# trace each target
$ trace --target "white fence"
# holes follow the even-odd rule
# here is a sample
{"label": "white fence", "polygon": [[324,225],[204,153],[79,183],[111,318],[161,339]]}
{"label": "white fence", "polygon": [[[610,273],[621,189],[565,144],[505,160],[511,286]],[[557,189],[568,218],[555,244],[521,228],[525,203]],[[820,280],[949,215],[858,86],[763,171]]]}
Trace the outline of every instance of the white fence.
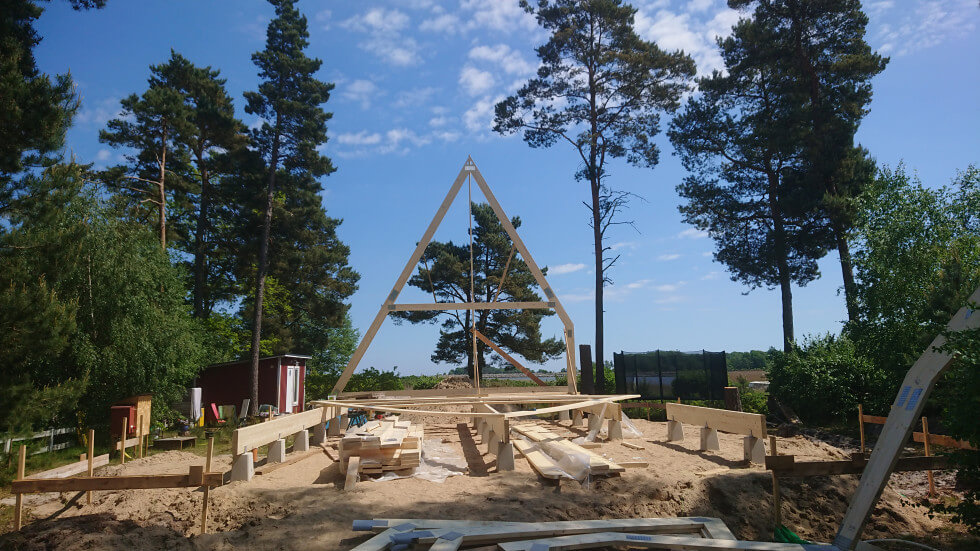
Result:
{"label": "white fence", "polygon": [[51,429],[36,433],[30,436],[13,438],[3,440],[3,454],[10,454],[14,443],[46,438],[48,443],[41,448],[33,451],[30,455],[34,455],[67,448],[71,446],[74,442],[64,442],[56,444],[55,439],[56,436],[67,434],[76,434],[76,430],[69,428],[61,428],[59,429]]}

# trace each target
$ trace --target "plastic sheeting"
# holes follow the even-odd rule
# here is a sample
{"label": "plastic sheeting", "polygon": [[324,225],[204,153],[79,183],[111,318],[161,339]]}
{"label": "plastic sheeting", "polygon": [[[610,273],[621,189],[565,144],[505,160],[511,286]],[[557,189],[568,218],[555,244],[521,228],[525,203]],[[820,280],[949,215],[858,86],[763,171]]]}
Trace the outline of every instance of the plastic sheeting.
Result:
{"label": "plastic sheeting", "polygon": [[417,478],[432,482],[441,483],[451,476],[461,475],[467,473],[467,464],[464,458],[457,453],[450,445],[436,441],[423,439],[422,443],[420,464],[411,474],[399,475],[390,471],[377,478],[371,478],[372,481],[379,482],[404,478]]}

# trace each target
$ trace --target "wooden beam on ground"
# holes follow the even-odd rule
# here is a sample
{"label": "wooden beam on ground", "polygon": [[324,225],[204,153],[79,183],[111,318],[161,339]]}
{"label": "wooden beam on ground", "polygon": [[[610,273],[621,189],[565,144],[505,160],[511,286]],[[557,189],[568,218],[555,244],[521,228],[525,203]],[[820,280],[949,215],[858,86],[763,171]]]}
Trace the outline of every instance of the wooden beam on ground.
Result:
{"label": "wooden beam on ground", "polygon": [[550,309],[554,308],[554,302],[535,302],[489,302],[443,303],[411,303],[393,304],[389,305],[389,311],[437,311],[460,310],[495,310],[518,309]]}
{"label": "wooden beam on ground", "polygon": [[478,330],[474,327],[470,330],[475,336],[486,344],[500,355],[507,361],[523,373],[539,386],[550,386],[508,354]]}
{"label": "wooden beam on ground", "polygon": [[203,483],[199,484],[192,480],[190,474],[144,475],[110,476],[102,477],[83,477],[56,479],[29,479],[16,480],[11,483],[11,492],[16,494],[29,493],[58,492],[74,492],[95,490],[157,489],[202,486],[221,486],[223,482],[223,473],[217,472],[203,473]]}
{"label": "wooden beam on ground", "polygon": [[104,466],[109,464],[109,454],[104,454],[93,458],[91,460],[87,459],[38,473],[33,474],[30,478],[37,479],[44,479],[65,478],[88,471],[90,477],[93,469]]}
{"label": "wooden beam on ground", "polygon": [[718,540],[684,536],[613,532],[595,532],[585,534],[498,543],[499,550],[508,551],[552,551],[580,549],[594,549],[627,545],[631,548],[666,549],[690,551],[708,551],[716,549],[758,551],[815,551],[825,549],[829,551],[836,550],[834,546],[815,544],[803,545],[799,544],[746,541]]}
{"label": "wooden beam on ground", "polygon": [[[868,459],[858,458],[847,460],[823,461],[806,461],[796,462],[793,456],[766,456],[766,468],[780,477],[800,477],[857,474],[862,473],[868,463]],[[899,458],[893,472],[933,470],[940,470],[948,467],[948,458],[944,456],[917,456]]]}
{"label": "wooden beam on ground", "polygon": [[667,419],[682,423],[706,427],[728,433],[749,435],[760,439],[766,436],[766,415],[732,411],[673,403],[666,403]]}

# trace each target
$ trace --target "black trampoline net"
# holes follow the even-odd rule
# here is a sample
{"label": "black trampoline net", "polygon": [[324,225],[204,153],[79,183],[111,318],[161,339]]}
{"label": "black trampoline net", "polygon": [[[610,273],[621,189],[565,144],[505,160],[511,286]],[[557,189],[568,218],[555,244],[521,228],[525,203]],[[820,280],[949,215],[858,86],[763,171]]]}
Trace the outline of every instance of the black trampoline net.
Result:
{"label": "black trampoline net", "polygon": [[724,387],[728,385],[726,353],[703,351],[689,352],[656,350],[651,352],[620,352],[613,355],[617,394],[638,394],[649,400],[673,400],[679,397],[685,400],[724,400]]}

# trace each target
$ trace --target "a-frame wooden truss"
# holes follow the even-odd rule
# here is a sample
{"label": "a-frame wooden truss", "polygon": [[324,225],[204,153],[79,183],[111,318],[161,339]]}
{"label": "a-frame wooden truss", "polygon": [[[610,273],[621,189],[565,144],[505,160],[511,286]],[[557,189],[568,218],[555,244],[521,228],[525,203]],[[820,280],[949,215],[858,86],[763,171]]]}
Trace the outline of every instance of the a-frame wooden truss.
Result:
{"label": "a-frame wooden truss", "polygon": [[[341,376],[332,390],[333,395],[341,393],[388,314],[395,311],[526,309],[554,309],[564,326],[564,335],[566,346],[566,370],[569,394],[577,394],[575,353],[573,323],[513,226],[471,158],[468,157],[446,196],[398,278],[371,325],[365,333]],[[548,300],[542,302],[503,302],[399,304],[395,301],[419,262],[426,248],[467,178],[472,178],[480,189]]]}

